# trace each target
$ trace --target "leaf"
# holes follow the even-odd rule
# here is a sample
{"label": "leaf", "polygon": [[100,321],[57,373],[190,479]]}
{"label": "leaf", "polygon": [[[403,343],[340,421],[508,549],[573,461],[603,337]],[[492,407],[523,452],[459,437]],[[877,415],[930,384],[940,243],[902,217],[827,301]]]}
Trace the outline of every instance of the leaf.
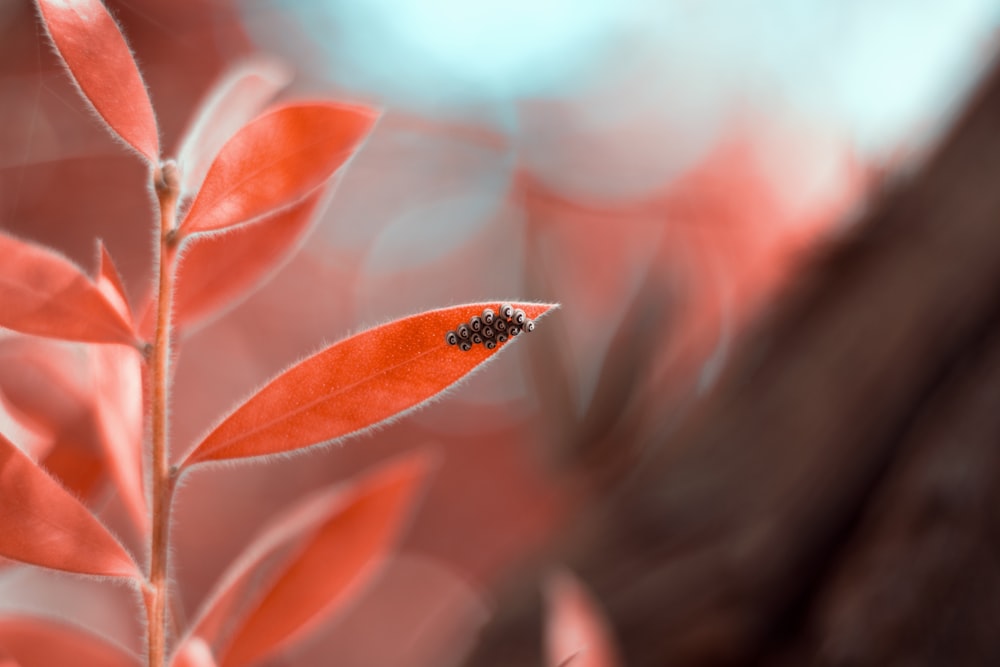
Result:
{"label": "leaf", "polygon": [[[447,389],[509,344],[501,342],[493,351],[479,344],[466,353],[446,343],[445,334],[489,307],[498,310],[499,304],[478,303],[425,312],[365,331],[326,348],[278,376],[221,422],[182,462],[182,467],[204,462],[260,456],[287,452],[352,435],[413,409]],[[525,311],[528,317],[535,320],[549,310],[552,304],[514,304]]]}
{"label": "leaf", "polygon": [[[299,638],[321,621],[359,595],[379,570],[402,532],[431,464],[425,454],[403,455],[346,484],[340,483],[313,494],[272,520],[262,533],[232,565],[183,646],[199,639],[219,645],[219,663],[224,667],[251,663],[270,655]],[[263,563],[276,560],[266,577],[260,573]],[[248,587],[251,578],[265,582],[258,591]]]}
{"label": "leaf", "polygon": [[568,665],[575,667],[617,667],[623,663],[619,659],[607,620],[590,594],[570,572],[561,571],[551,575],[546,583],[547,614],[545,635],[547,656],[547,664],[553,667]]}
{"label": "leaf", "polygon": [[[106,477],[105,457],[100,455],[100,429],[96,428],[97,394],[93,372],[94,355],[103,349],[126,349],[119,346],[96,346],[21,335],[8,335],[0,339],[0,388],[10,409],[21,415],[22,420],[35,426],[40,435],[47,440],[41,448],[13,437],[16,444],[78,498],[88,498]],[[11,440],[11,432],[2,431]]]}
{"label": "leaf", "polygon": [[183,140],[177,156],[181,177],[181,193],[185,195],[196,193],[203,181],[213,159],[228,139],[241,127],[257,115],[263,106],[292,80],[292,72],[286,65],[272,58],[254,57],[241,63],[227,72],[225,76],[215,83],[200,105],[191,125],[183,134]]}
{"label": "leaf", "polygon": [[321,187],[301,201],[258,223],[235,228],[224,235],[206,236],[192,239],[184,253],[178,271],[174,304],[174,321],[177,328],[182,329],[207,316],[219,313],[223,307],[236,301],[282,264],[300,244],[325,199],[328,188]]}
{"label": "leaf", "polygon": [[134,561],[124,548],[82,504],[30,459],[5,438],[0,435],[0,507],[4,508],[0,520],[0,556],[34,565],[78,574],[139,579],[141,575]]}
{"label": "leaf", "polygon": [[136,151],[151,165],[157,165],[159,160],[158,131],[149,96],[131,52],[118,26],[100,0],[37,0],[43,24],[81,93],[113,133]]}
{"label": "leaf", "polygon": [[51,429],[43,423],[33,419],[20,410],[4,395],[2,378],[0,381],[0,433],[21,449],[37,460],[42,458],[51,450],[55,437]]}
{"label": "leaf", "polygon": [[131,519],[143,535],[149,530],[149,516],[143,484],[142,455],[143,425],[143,408],[142,361],[138,350],[117,346],[95,346],[91,352],[95,389],[93,400],[96,423],[108,468]]}
{"label": "leaf", "polygon": [[[0,616],[0,644],[20,667],[50,667],[61,666],[86,667],[139,667],[140,662],[137,656],[108,640],[81,628],[62,621],[34,616]],[[0,659],[0,666],[5,664]]]}
{"label": "leaf", "polygon": [[182,643],[170,663],[171,667],[219,667],[215,659],[207,642],[198,637],[192,637]]}
{"label": "leaf", "polygon": [[98,289],[108,302],[123,319],[132,327],[133,319],[131,311],[121,278],[108,251],[102,241],[98,240],[97,244],[98,262],[98,269],[95,283]]}
{"label": "leaf", "polygon": [[0,233],[0,326],[24,333],[83,342],[134,344],[135,338],[131,324],[104,295],[101,289],[85,276],[78,267],[53,250]]}
{"label": "leaf", "polygon": [[[143,486],[141,454],[143,429],[141,359],[137,350],[118,346],[97,346],[90,351],[95,382],[94,409],[100,437],[113,478],[131,518],[144,535],[149,527],[149,518]],[[131,326],[132,316],[120,277],[103,243],[98,242],[99,266],[96,283],[99,290]]]}
{"label": "leaf", "polygon": [[225,144],[211,166],[200,190],[180,227],[181,234],[219,230],[252,221],[298,202],[328,180],[356,150],[373,125],[377,115],[375,111],[363,107],[316,102],[284,105],[262,115],[244,127]]}

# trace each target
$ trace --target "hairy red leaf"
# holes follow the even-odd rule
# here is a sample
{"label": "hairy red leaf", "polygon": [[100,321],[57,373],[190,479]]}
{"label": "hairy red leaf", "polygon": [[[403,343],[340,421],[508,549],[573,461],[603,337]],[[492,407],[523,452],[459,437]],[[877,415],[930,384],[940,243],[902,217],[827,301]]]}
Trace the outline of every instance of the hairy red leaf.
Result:
{"label": "hairy red leaf", "polygon": [[236,228],[223,235],[206,236],[192,240],[182,257],[177,279],[174,306],[174,323],[179,328],[184,328],[207,316],[219,313],[223,307],[237,301],[255,285],[261,282],[297,249],[325,199],[328,188],[321,187],[298,203],[255,224]]}
{"label": "hairy red leaf", "polygon": [[278,107],[249,123],[227,142],[214,161],[180,228],[183,234],[217,230],[252,221],[298,202],[322,185],[353,154],[376,120],[377,113],[365,107],[316,102],[291,104]]}
{"label": "hairy red leaf", "polygon": [[117,24],[99,0],[37,0],[43,22],[59,54],[65,63],[73,80],[85,98],[113,133],[155,166],[159,160],[159,143],[157,126],[149,96],[132,54]]}
{"label": "hairy red leaf", "polygon": [[97,246],[98,262],[98,269],[95,281],[96,286],[108,302],[122,318],[132,325],[133,317],[124,288],[121,277],[110,255],[102,241],[98,240]]}
{"label": "hairy red leaf", "polygon": [[283,88],[292,80],[292,72],[286,65],[272,58],[253,57],[232,68],[220,80],[215,83],[200,104],[191,124],[184,133],[181,146],[177,153],[177,161],[180,167],[182,195],[196,193],[205,177],[213,159],[228,139],[241,127],[249,121]]}
{"label": "hairy red leaf", "polygon": [[131,324],[104,295],[101,289],[84,274],[81,269],[53,250],[0,233],[0,326],[30,334],[86,342],[134,344],[135,338]]}
{"label": "hairy red leaf", "polygon": [[124,548],[82,504],[28,457],[0,435],[0,507],[5,508],[0,520],[0,553],[3,557],[47,568],[88,575],[133,578],[141,578],[138,567]]}
{"label": "hairy red leaf", "polygon": [[58,620],[33,616],[0,616],[0,644],[21,667],[50,667],[61,666],[84,667],[137,667],[141,664],[139,658],[124,648],[79,627]]}
{"label": "hairy red leaf", "polygon": [[[426,454],[412,454],[399,457],[345,484],[341,483],[313,494],[275,518],[228,571],[184,645],[199,639],[218,645],[221,666],[250,664],[272,654],[310,631],[316,624],[347,604],[368,585],[391,552],[410,515],[416,496],[431,466]],[[265,582],[259,589],[247,586],[252,577]]]}
{"label": "hairy red leaf", "polygon": [[[465,352],[447,343],[444,335],[489,307],[497,311],[499,304],[477,303],[436,310],[404,318],[366,331],[332,345],[281,374],[228,416],[183,460],[182,467],[199,463],[282,453],[345,437],[411,410],[447,389],[509,344],[501,342],[493,351],[480,344]],[[514,304],[534,320],[545,314],[552,304]]]}
{"label": "hairy red leaf", "polygon": [[549,577],[546,588],[547,608],[546,636],[547,664],[553,667],[562,667],[569,664],[575,667],[616,667],[622,664],[618,656],[609,626],[603,614],[590,594],[574,576],[567,572],[558,572]]}

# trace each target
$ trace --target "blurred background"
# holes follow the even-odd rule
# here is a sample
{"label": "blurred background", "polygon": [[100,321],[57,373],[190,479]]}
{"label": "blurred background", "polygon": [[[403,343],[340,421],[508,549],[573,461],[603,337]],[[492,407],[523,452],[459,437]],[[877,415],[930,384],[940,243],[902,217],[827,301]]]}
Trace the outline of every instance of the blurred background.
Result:
{"label": "blurred background", "polygon": [[[417,311],[470,301],[517,299],[561,302],[537,333],[436,404],[377,433],[276,463],[197,472],[179,494],[174,551],[178,589],[188,616],[259,525],[307,491],[350,476],[397,451],[423,447],[440,452],[442,462],[398,556],[364,598],[272,665],[373,665],[440,665],[462,657],[509,587],[536,585],[517,578],[523,563],[543,559],[603,480],[581,479],[573,472],[580,461],[619,477],[642,462],[642,442],[686,413],[715,382],[745,327],[756,320],[816,248],[845,235],[892,181],[910,172],[933,146],[994,56],[1000,8],[996,0],[917,2],[913,0],[576,0],[239,0],[108,0],[142,67],[167,147],[176,147],[199,99],[225,69],[252,54],[274,54],[297,72],[282,98],[322,97],[371,104],[384,112],[373,134],[340,177],[336,196],[287,264],[248,298],[190,333],[180,346],[173,406],[173,452],[183,452],[239,399],[297,359],[351,332]],[[5,0],[0,5],[0,228],[59,248],[87,269],[95,268],[94,238],[102,238],[121,269],[134,306],[150,286],[152,207],[142,166],[109,138],[76,95],[41,32],[29,0]],[[0,573],[0,609],[60,610],[139,650],[138,618],[127,591],[8,565]],[[124,520],[96,460],[90,496],[113,525]],[[82,415],[72,405],[59,407],[59,418],[77,433]],[[95,459],[85,436],[78,443],[80,459]],[[70,346],[50,344],[68,359],[79,357]]]}

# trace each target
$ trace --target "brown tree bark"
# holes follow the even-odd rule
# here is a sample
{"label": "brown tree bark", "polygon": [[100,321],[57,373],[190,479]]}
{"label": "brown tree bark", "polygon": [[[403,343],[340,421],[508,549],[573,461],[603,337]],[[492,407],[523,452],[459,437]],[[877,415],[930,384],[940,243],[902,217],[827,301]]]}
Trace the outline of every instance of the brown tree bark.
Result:
{"label": "brown tree bark", "polygon": [[[744,340],[741,351],[715,387],[678,428],[665,428],[641,446],[630,472],[593,499],[580,516],[578,529],[557,555],[579,573],[605,605],[629,665],[1000,665],[1000,108],[1000,68],[995,68],[925,167],[879,201],[847,240],[818,259],[772,317]],[[529,584],[508,595],[468,665],[540,665],[540,605]]]}

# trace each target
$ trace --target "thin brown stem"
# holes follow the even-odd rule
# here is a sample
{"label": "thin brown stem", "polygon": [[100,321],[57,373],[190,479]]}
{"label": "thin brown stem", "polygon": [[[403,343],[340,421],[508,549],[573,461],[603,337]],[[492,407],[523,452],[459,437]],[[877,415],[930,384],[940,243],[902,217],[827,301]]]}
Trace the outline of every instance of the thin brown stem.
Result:
{"label": "thin brown stem", "polygon": [[151,357],[150,379],[152,384],[151,393],[152,466],[152,515],[151,556],[148,588],[145,596],[148,620],[148,654],[150,667],[161,667],[165,664],[167,635],[166,612],[168,608],[169,585],[167,571],[169,517],[175,478],[168,461],[168,435],[169,371],[171,336],[171,323],[170,319],[177,245],[174,233],[179,187],[176,169],[169,162],[153,177],[160,209],[156,325]]}

